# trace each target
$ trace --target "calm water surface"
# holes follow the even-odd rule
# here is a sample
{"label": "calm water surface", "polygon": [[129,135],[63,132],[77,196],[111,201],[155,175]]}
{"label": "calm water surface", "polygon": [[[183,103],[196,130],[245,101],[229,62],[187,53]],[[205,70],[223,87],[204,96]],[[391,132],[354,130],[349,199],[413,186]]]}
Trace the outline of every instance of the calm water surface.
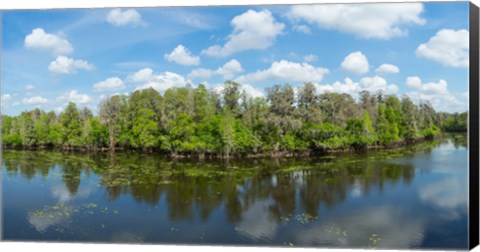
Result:
{"label": "calm water surface", "polygon": [[211,244],[367,248],[467,248],[468,195],[466,135],[453,135],[436,141],[396,150],[373,151],[362,154],[346,154],[297,159],[247,159],[239,161],[173,161],[158,156],[128,153],[106,154],[72,154],[50,151],[4,151],[2,161],[3,217],[3,238],[7,240],[78,241],[98,242]]}

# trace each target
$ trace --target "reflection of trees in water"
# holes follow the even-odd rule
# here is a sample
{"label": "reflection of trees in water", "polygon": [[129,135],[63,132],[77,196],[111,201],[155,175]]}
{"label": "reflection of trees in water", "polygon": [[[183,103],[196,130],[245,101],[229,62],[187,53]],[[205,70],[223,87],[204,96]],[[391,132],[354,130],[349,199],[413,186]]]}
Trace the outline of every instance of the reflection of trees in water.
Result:
{"label": "reflection of trees in water", "polygon": [[468,135],[466,134],[459,134],[451,133],[453,134],[449,134],[449,140],[450,138],[455,148],[457,149],[461,147],[467,148],[468,151]]}
{"label": "reflection of trees in water", "polygon": [[[375,152],[369,154],[341,155],[327,157],[296,159],[264,159],[220,161],[173,161],[151,155],[131,153],[101,154],[63,154],[59,152],[25,151],[6,151],[3,156],[5,169],[10,173],[21,173],[26,179],[32,179],[37,174],[45,177],[58,166],[63,181],[72,195],[77,193],[82,172],[86,174],[93,172],[98,176],[109,200],[115,200],[121,195],[129,195],[138,202],[153,205],[158,205],[163,194],[167,205],[169,218],[173,220],[193,220],[198,217],[205,222],[216,208],[224,207],[227,221],[234,223],[240,222],[244,213],[259,201],[267,202],[269,217],[280,222],[281,218],[290,217],[297,212],[304,212],[316,217],[321,206],[331,207],[342,202],[354,188],[359,187],[361,194],[369,194],[373,189],[381,192],[386,184],[409,183],[413,180],[415,173],[413,165],[394,163],[384,159],[409,156],[421,153],[428,153],[439,142],[417,145],[399,150],[390,150]],[[451,141],[463,147],[461,137]]]}

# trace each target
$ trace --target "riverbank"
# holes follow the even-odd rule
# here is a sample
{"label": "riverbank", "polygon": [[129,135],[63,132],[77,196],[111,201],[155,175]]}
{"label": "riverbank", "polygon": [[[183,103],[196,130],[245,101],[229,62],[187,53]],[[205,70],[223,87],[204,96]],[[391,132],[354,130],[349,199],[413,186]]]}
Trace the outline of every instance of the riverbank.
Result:
{"label": "riverbank", "polygon": [[376,144],[358,147],[356,148],[352,146],[337,148],[319,148],[304,150],[272,150],[260,152],[246,152],[226,153],[202,151],[192,152],[175,152],[165,151],[158,148],[127,148],[117,147],[113,150],[106,147],[89,147],[67,146],[42,145],[30,146],[10,146],[2,143],[2,148],[6,149],[21,150],[29,150],[33,151],[40,150],[55,150],[65,152],[94,153],[107,153],[111,152],[128,153],[156,154],[168,156],[169,158],[176,159],[230,159],[253,158],[277,158],[300,157],[311,157],[315,156],[339,153],[356,153],[367,152],[371,150],[390,149],[394,149],[422,143],[426,141],[442,138],[444,134],[453,134],[451,133],[443,133],[435,136],[418,138],[414,140],[406,141],[399,141],[389,144]]}

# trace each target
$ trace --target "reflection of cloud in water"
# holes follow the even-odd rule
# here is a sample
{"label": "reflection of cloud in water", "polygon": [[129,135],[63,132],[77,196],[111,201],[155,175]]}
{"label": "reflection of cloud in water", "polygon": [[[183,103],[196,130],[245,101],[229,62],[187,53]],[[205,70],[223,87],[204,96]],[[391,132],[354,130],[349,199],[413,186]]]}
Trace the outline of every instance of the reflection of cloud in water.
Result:
{"label": "reflection of cloud in water", "polygon": [[53,197],[58,199],[59,202],[64,203],[71,200],[72,197],[70,193],[67,189],[63,184],[57,184],[52,186],[51,190]]}
{"label": "reflection of cloud in water", "polygon": [[43,209],[37,210],[32,211],[27,214],[27,218],[29,223],[34,226],[37,231],[43,232],[51,226],[61,225],[66,223],[70,220],[70,216],[74,214],[74,208],[78,208],[71,205],[64,205],[75,198],[86,198],[96,189],[94,185],[90,185],[79,190],[76,195],[72,195],[68,190],[64,184],[56,184],[51,187],[52,196],[58,200],[58,204],[49,206],[45,206]]}
{"label": "reflection of cloud in water", "polygon": [[351,196],[356,198],[362,196],[363,194],[362,186],[359,180],[357,178],[351,187]]}
{"label": "reflection of cloud in water", "polygon": [[442,144],[436,147],[433,151],[433,152],[437,152],[441,155],[446,155],[451,153],[457,150],[457,149],[454,144],[450,141],[448,143]]}
{"label": "reflection of cloud in water", "polygon": [[116,243],[141,243],[145,240],[144,239],[141,235],[129,232],[120,232],[122,233],[117,233],[112,235],[111,240]]}
{"label": "reflection of cloud in water", "polygon": [[296,237],[298,244],[311,245],[334,246],[344,247],[365,248],[373,245],[370,239],[375,233],[381,238],[375,246],[376,248],[408,248],[420,244],[423,240],[424,225],[420,218],[413,218],[399,208],[388,206],[382,207],[368,208],[364,209],[357,213],[353,213],[348,216],[341,216],[334,219],[327,220],[321,224],[309,229],[297,233]]}
{"label": "reflection of cloud in water", "polygon": [[248,237],[254,240],[271,239],[275,236],[278,224],[270,218],[267,210],[268,206],[267,202],[257,202],[247,210],[243,215],[243,217],[237,228],[239,233],[240,234]]}
{"label": "reflection of cloud in water", "polygon": [[51,226],[66,224],[70,218],[73,211],[73,207],[64,205],[55,205],[53,206],[48,206],[42,210],[38,210],[33,212],[29,212],[27,216],[28,222],[35,227],[36,231],[43,232]]}
{"label": "reflection of cloud in water", "polygon": [[69,201],[75,198],[86,198],[96,189],[94,185],[89,185],[86,187],[80,189],[76,194],[77,195],[72,195],[64,184],[56,184],[52,186],[51,190],[53,197],[58,199],[59,203],[64,203]]}
{"label": "reflection of cloud in water", "polygon": [[451,218],[458,218],[461,210],[466,212],[468,205],[468,200],[467,183],[456,177],[449,177],[449,178],[429,184],[420,189],[419,194],[421,200],[427,203],[443,209],[447,211]]}

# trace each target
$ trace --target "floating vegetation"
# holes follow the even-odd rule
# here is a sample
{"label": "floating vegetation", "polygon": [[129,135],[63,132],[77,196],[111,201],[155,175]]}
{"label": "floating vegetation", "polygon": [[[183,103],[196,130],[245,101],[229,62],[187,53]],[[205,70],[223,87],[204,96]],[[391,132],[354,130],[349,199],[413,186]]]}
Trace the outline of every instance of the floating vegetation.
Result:
{"label": "floating vegetation", "polygon": [[45,213],[43,212],[45,211],[39,210],[35,210],[37,211],[33,211],[35,212],[33,213],[35,217],[43,217]]}
{"label": "floating vegetation", "polygon": [[82,204],[81,207],[88,208],[97,208],[98,206],[97,204],[93,203],[89,203],[85,204]]}
{"label": "floating vegetation", "polygon": [[372,234],[369,239],[370,243],[370,248],[376,248],[378,243],[381,239],[379,235],[377,234]]}
{"label": "floating vegetation", "polygon": [[315,217],[307,213],[301,213],[303,214],[299,214],[295,215],[295,219],[300,223],[302,224],[306,224],[309,223],[318,219],[318,217]]}

